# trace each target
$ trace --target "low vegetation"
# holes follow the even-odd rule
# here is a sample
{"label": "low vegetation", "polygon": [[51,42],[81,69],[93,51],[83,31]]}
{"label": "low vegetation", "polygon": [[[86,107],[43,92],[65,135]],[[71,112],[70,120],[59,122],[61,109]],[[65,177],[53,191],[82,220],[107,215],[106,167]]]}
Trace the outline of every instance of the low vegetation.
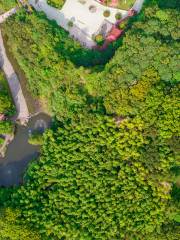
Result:
{"label": "low vegetation", "polygon": [[12,116],[15,112],[15,108],[12,102],[12,98],[11,98],[8,85],[6,80],[1,70],[0,73],[0,113],[3,114],[4,114],[8,116]]}
{"label": "low vegetation", "polygon": [[32,231],[28,228],[20,223],[18,221],[19,212],[11,209],[10,208],[2,209],[4,208],[0,209],[0,239],[5,240],[5,239],[14,240],[40,240],[40,236],[38,236],[38,234]]}
{"label": "low vegetation", "polygon": [[13,124],[11,121],[0,121],[0,134],[4,135],[7,134],[12,134],[14,129]]}
{"label": "low vegetation", "polygon": [[[8,85],[2,72],[1,70],[0,72],[0,114],[4,116],[3,118],[7,118],[14,115],[15,113],[15,108],[12,102],[12,99],[10,95]],[[12,134],[14,129],[13,124],[12,122],[4,119],[2,120],[0,120],[0,135]],[[1,139],[0,139],[0,144],[5,140]]]}
{"label": "low vegetation", "polygon": [[32,145],[42,145],[43,143],[43,134],[39,132],[33,132],[30,136],[28,140],[28,142]]}

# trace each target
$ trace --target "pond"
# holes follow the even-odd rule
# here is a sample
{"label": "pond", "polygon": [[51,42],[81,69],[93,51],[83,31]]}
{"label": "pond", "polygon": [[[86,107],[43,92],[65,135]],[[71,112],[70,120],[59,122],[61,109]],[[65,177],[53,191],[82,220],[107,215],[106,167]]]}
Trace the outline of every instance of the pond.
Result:
{"label": "pond", "polygon": [[23,176],[29,162],[35,158],[37,158],[40,152],[40,147],[31,145],[28,142],[28,138],[32,131],[37,130],[43,131],[51,125],[51,118],[47,115],[43,113],[40,113],[30,119],[27,126],[23,126],[17,125],[14,139],[9,145],[7,150],[6,155],[4,158],[0,158],[0,186],[14,186],[18,185],[22,183]]}

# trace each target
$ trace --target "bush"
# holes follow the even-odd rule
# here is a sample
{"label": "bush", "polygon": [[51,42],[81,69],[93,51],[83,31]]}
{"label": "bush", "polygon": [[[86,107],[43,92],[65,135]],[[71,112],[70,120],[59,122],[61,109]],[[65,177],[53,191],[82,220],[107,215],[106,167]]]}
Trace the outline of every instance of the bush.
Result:
{"label": "bush", "polygon": [[103,36],[101,35],[103,34],[98,34],[97,36],[96,34],[95,40],[98,45],[99,45],[103,44],[104,40]]}
{"label": "bush", "polygon": [[68,26],[69,28],[73,27],[73,22],[71,21],[68,22]]}
{"label": "bush", "polygon": [[4,141],[5,141],[3,137],[2,139],[0,136],[0,146],[3,145]]}
{"label": "bush", "polygon": [[118,29],[123,29],[121,30],[125,29],[127,24],[125,22],[121,22],[123,23],[120,23],[118,27],[120,28]]}
{"label": "bush", "polygon": [[16,4],[16,0],[0,0],[0,14],[5,13],[3,12],[7,11],[16,6],[17,2]]}
{"label": "bush", "polygon": [[42,145],[43,143],[43,135],[42,134],[38,132],[34,132],[29,138],[28,140],[29,144],[34,145]]}
{"label": "bush", "polygon": [[12,134],[13,132],[13,126],[12,122],[8,121],[0,121],[0,134]]}
{"label": "bush", "polygon": [[106,17],[109,17],[110,15],[110,11],[109,10],[105,10],[103,14],[105,18]]}
{"label": "bush", "polygon": [[10,94],[8,85],[6,80],[1,70],[0,73],[0,113],[4,113],[3,114],[11,116],[14,115],[15,111],[15,108],[12,102],[12,100]]}
{"label": "bush", "polygon": [[122,14],[121,13],[117,13],[115,16],[116,20],[120,20],[122,18]]}
{"label": "bush", "polygon": [[48,0],[47,3],[51,6],[57,8],[62,8],[65,2],[65,0]]}

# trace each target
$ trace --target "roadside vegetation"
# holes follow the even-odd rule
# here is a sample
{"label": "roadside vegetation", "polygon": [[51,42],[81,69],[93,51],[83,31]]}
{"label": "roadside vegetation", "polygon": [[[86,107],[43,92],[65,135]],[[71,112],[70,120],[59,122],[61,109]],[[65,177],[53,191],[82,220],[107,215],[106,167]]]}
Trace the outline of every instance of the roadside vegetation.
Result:
{"label": "roadside vegetation", "polygon": [[[130,240],[134,239],[139,240],[162,240],[167,239],[176,240],[180,238],[180,199],[179,168],[180,164],[178,159],[180,127],[179,117],[179,81],[178,64],[179,34],[178,30],[179,14],[176,5],[177,1],[171,1],[171,5],[162,5],[162,1],[147,1],[144,11],[132,20],[126,34],[121,41],[114,55],[110,55],[101,62],[101,58],[107,54],[83,49],[78,43],[68,38],[68,34],[53,22],[47,20],[43,14],[35,13],[28,15],[21,11],[6,22],[3,26],[3,33],[8,39],[8,45],[19,65],[26,74],[30,90],[35,96],[47,99],[49,109],[56,120],[52,129],[47,131],[44,135],[40,158],[30,166],[25,177],[26,183],[8,194],[6,189],[1,190],[3,198],[8,198],[2,205],[3,212],[10,208],[13,212],[18,210],[18,223],[26,224],[38,232],[43,240],[65,239],[70,240],[90,240],[97,239]],[[7,227],[13,228],[7,220]]]}

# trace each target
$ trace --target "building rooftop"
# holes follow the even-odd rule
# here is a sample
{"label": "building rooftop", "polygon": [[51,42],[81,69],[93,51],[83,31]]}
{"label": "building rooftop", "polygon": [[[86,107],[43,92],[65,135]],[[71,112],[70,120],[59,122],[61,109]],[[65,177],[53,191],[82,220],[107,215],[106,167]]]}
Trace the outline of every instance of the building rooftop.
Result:
{"label": "building rooftop", "polygon": [[[78,40],[83,45],[90,48],[96,45],[93,39],[94,35],[100,32],[104,34],[107,32],[109,32],[112,26],[116,21],[115,15],[120,12],[123,17],[127,16],[127,11],[109,7],[104,6],[95,0],[66,0],[65,4],[61,10],[55,8],[48,5],[46,0],[38,0],[40,1],[32,0],[28,1],[34,6],[36,10],[44,11],[49,19],[53,19],[62,27],[69,32],[71,36]],[[109,11],[110,15],[107,17],[103,16],[105,11]],[[71,21],[72,26],[69,25]]]}

